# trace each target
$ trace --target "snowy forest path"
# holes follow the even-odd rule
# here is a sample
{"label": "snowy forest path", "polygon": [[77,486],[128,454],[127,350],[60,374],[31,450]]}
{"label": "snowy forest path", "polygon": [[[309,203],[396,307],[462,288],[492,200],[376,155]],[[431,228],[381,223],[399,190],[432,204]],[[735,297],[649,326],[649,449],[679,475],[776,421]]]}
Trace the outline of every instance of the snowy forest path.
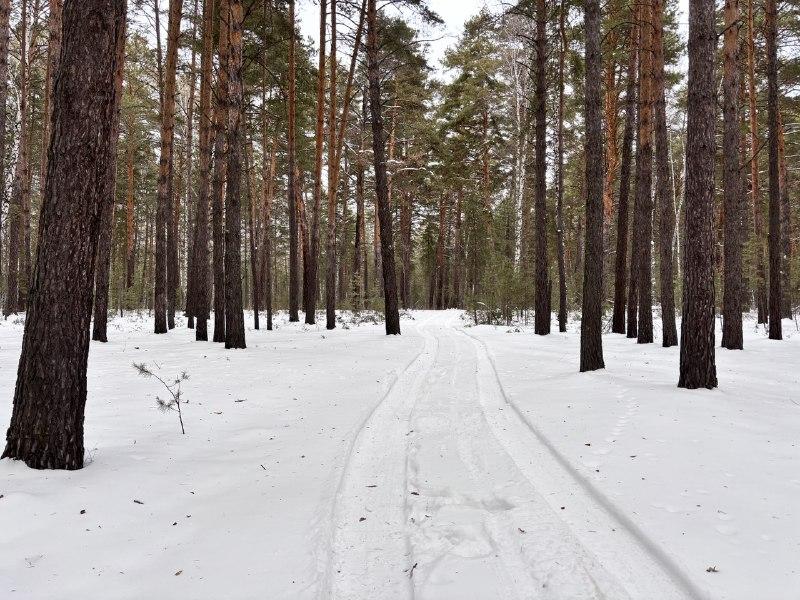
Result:
{"label": "snowy forest path", "polygon": [[[459,312],[429,313],[415,326],[425,339],[423,351],[399,376],[390,390],[357,434],[336,499],[332,545],[324,598],[510,599],[515,598],[619,599],[649,597],[665,599],[700,597],[676,578],[662,558],[590,493],[585,490],[507,400],[487,349],[460,328]],[[602,530],[615,532],[612,536],[596,534]]]}

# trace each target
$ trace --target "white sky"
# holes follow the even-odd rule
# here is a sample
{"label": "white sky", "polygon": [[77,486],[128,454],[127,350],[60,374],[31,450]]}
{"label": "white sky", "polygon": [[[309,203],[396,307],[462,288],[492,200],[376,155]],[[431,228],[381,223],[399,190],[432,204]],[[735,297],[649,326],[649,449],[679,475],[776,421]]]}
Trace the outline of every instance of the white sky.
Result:
{"label": "white sky", "polygon": [[[428,5],[433,10],[445,21],[443,26],[427,33],[427,37],[436,39],[430,43],[429,64],[438,70],[445,50],[455,42],[463,29],[463,24],[472,16],[478,13],[483,6],[488,6],[493,12],[497,12],[501,6],[510,4],[511,0],[429,0]],[[319,5],[317,0],[298,0],[298,16],[302,32],[306,36],[318,41],[319,21]],[[681,32],[686,35],[688,19],[688,0],[678,0],[680,11],[683,15],[679,19]]]}

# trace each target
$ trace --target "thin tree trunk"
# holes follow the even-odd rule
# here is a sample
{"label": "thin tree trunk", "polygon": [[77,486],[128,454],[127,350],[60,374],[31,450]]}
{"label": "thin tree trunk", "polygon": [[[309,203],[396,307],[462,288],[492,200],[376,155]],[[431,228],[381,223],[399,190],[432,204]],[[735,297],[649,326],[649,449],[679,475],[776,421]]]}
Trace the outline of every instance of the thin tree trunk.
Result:
{"label": "thin tree trunk", "polygon": [[[132,287],[134,283],[135,261],[135,181],[134,158],[134,145],[132,139],[127,139],[127,154],[126,158],[127,166],[126,216],[126,259],[125,266],[126,272],[125,287],[128,289]],[[129,131],[128,136],[132,135]]]}
{"label": "thin tree trunk", "polygon": [[546,182],[546,108],[547,34],[546,30],[547,18],[547,10],[545,0],[536,0],[536,59],[535,92],[534,100],[535,106],[535,132],[536,136],[535,161],[535,186],[534,201],[535,223],[535,323],[534,332],[538,335],[550,334],[551,321],[549,289],[547,243]]}
{"label": "thin tree trunk", "polygon": [[565,23],[567,8],[565,0],[562,0],[559,12],[559,32],[560,48],[558,65],[559,83],[557,149],[558,160],[557,167],[557,203],[556,212],[557,240],[557,251],[559,286],[559,303],[558,320],[560,332],[566,332],[567,314],[567,298],[564,231],[563,207],[564,193],[564,123],[565,83],[564,79],[565,57],[567,50],[567,40]]}
{"label": "thin tree trunk", "polygon": [[287,107],[288,112],[287,139],[288,197],[289,249],[289,322],[299,322],[298,306],[299,302],[300,267],[298,251],[297,193],[296,168],[296,72],[295,55],[296,49],[295,14],[295,0],[288,0],[289,25],[288,74],[288,84]]}
{"label": "thin tree trunk", "polygon": [[782,340],[781,306],[782,302],[781,279],[781,209],[779,171],[779,100],[777,54],[777,13],[776,0],[765,0],[765,27],[768,123],[768,169],[769,191],[769,306],[769,339]]}
{"label": "thin tree trunk", "polygon": [[779,126],[778,130],[779,140],[779,168],[780,202],[781,209],[780,216],[781,246],[782,259],[781,270],[781,314],[782,318],[792,319],[791,268],[792,248],[791,239],[790,202],[788,184],[788,173],[785,149],[784,128],[781,115],[779,110]]}
{"label": "thin tree trunk", "polygon": [[167,51],[164,80],[164,95],[160,134],[161,144],[158,178],[156,226],[154,307],[155,320],[154,325],[154,333],[166,333],[168,329],[167,319],[169,288],[169,246],[167,238],[171,222],[170,214],[172,210],[171,170],[174,139],[177,49],[182,9],[182,0],[170,0]]}
{"label": "thin tree trunk", "polygon": [[[337,159],[338,150],[337,145],[336,116],[337,106],[336,82],[337,60],[336,1],[331,0],[331,32],[329,90],[328,139],[328,198],[326,260],[326,329],[330,330],[335,328],[336,283],[336,220],[337,216],[336,207],[339,165]],[[357,45],[353,51],[357,52]]]}
{"label": "thin tree trunk", "polygon": [[208,341],[207,323],[210,309],[209,268],[209,251],[208,246],[212,151],[211,144],[213,127],[211,109],[213,52],[212,47],[215,0],[203,0],[203,15],[201,65],[199,146],[199,183],[197,207],[194,222],[194,246],[192,266],[192,312],[196,319],[195,337],[197,341]]}
{"label": "thin tree trunk", "polygon": [[193,289],[195,282],[192,276],[193,271],[194,247],[191,232],[193,232],[197,209],[193,196],[194,187],[192,179],[193,173],[193,148],[194,114],[196,82],[196,45],[197,27],[196,22],[199,15],[198,6],[198,0],[194,0],[191,40],[190,81],[187,108],[185,161],[186,177],[186,209],[188,214],[186,236],[186,254],[187,258],[186,271],[186,285],[185,314],[187,318],[187,328],[194,328],[195,317],[193,308],[194,294]]}
{"label": "thin tree trunk", "polygon": [[667,126],[665,87],[664,50],[663,36],[664,24],[664,0],[653,0],[653,74],[655,125],[656,192],[658,207],[658,221],[659,225],[658,240],[660,286],[660,300],[662,316],[662,347],[677,346],[678,342],[675,313],[673,251],[673,241],[675,229],[675,217],[673,183],[670,165],[669,134]]}
{"label": "thin tree trunk", "polygon": [[380,227],[381,251],[385,313],[385,325],[387,335],[400,334],[400,326],[396,282],[392,221],[392,215],[389,197],[385,148],[386,136],[381,110],[381,101],[380,78],[378,58],[378,30],[376,0],[368,0],[367,23],[367,71],[369,86],[373,144],[373,150],[377,209]]}
{"label": "thin tree trunk", "polygon": [[319,249],[319,237],[322,185],[322,172],[324,141],[324,133],[326,61],[326,46],[327,0],[320,0],[319,50],[316,97],[315,154],[314,173],[313,204],[311,217],[310,252],[305,256],[306,272],[305,270],[303,296],[304,300],[305,324],[314,324],[316,320],[316,303],[318,288]]}
{"label": "thin tree trunk", "polygon": [[724,16],[725,26],[723,48],[724,52],[723,93],[723,179],[724,225],[724,280],[722,346],[729,349],[743,349],[742,312],[742,246],[743,208],[742,177],[740,171],[740,153],[741,141],[738,97],[739,91],[739,24],[740,14],[738,0],[726,0]]}
{"label": "thin tree trunk", "polygon": [[[229,111],[228,104],[229,86],[228,77],[229,35],[225,30],[228,20],[220,21],[220,32],[218,46],[218,59],[220,65],[214,97],[216,101],[214,109],[215,131],[214,156],[214,167],[212,199],[213,263],[214,302],[214,325],[213,342],[224,343],[226,339],[225,328],[226,324],[225,273],[225,233],[223,209],[225,202],[225,184],[227,173],[227,130],[229,123]],[[229,0],[219,0],[219,15],[229,14]]]}
{"label": "thin tree trunk", "polygon": [[714,239],[713,224],[715,148],[715,75],[716,41],[714,0],[693,0],[689,6],[689,45],[685,202],[686,236],[685,253],[683,318],[681,325],[679,387],[691,389],[716,387],[714,303]]}
{"label": "thin tree trunk", "polygon": [[632,7],[630,33],[628,47],[628,56],[625,110],[626,116],[623,135],[617,220],[614,293],[614,302],[612,322],[612,333],[625,334],[627,271],[629,204],[631,166],[634,131],[636,127],[637,83],[637,50],[638,42],[637,9]]}
{"label": "thin tree trunk", "polygon": [[758,134],[757,101],[755,75],[755,41],[754,0],[750,0],[748,4],[748,84],[750,139],[750,152],[751,198],[753,218],[755,250],[754,254],[756,279],[755,284],[755,294],[758,319],[758,323],[767,323],[767,303],[765,255],[764,244],[764,232],[759,180],[759,164],[758,157],[760,146]]}
{"label": "thin tree trunk", "polygon": [[[50,156],[40,223],[36,265],[32,281],[31,305],[25,326],[12,415],[3,457],[22,460],[32,469],[78,469],[83,466],[84,456],[83,436],[87,361],[96,251],[104,205],[111,201],[108,191],[115,159],[113,152],[114,124],[120,100],[113,81],[123,55],[126,5],[125,0],[85,0],[81,2],[67,2],[63,14],[64,42],[61,53],[62,60],[53,97],[53,133],[48,152]],[[92,21],[95,26],[87,28],[86,23]]]}

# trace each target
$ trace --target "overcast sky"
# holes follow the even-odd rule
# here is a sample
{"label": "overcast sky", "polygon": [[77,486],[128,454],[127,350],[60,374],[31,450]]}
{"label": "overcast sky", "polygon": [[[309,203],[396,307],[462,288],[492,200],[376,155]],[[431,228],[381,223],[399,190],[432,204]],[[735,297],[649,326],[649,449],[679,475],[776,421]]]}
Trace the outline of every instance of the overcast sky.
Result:
{"label": "overcast sky", "polygon": [[[487,6],[494,12],[499,11],[500,7],[509,4],[511,0],[429,0],[428,4],[444,21],[444,25],[425,33],[433,40],[430,44],[429,62],[431,66],[438,69],[445,50],[455,42],[462,31],[464,23],[472,16],[478,13],[483,6]],[[307,0],[298,0],[298,16],[302,30],[305,36],[318,40],[319,20],[319,6],[317,1]],[[679,0],[681,30],[685,36],[688,20],[688,0]]]}

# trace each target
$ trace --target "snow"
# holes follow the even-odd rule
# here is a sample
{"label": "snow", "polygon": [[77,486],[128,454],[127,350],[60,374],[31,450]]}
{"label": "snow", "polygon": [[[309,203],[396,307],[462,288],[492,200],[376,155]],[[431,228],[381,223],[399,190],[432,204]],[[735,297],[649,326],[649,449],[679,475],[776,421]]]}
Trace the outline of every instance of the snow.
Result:
{"label": "snow", "polygon": [[[36,472],[15,461],[0,460],[0,598],[391,598],[448,599],[535,598],[653,598],[794,599],[800,580],[799,452],[800,410],[800,335],[794,322],[784,321],[785,341],[773,342],[751,322],[746,325],[745,351],[717,350],[719,389],[688,391],[676,388],[678,351],[604,335],[606,370],[579,375],[577,323],[567,332],[535,337],[528,327],[472,327],[459,311],[415,312],[402,319],[403,336],[385,337],[382,324],[345,317],[348,326],[330,332],[277,318],[275,332],[248,330],[248,349],[227,352],[219,344],[197,343],[183,325],[167,335],[153,336],[148,316],[132,314],[110,321],[108,344],[91,343],[86,429],[87,467],[75,472]],[[0,322],[0,423],[8,423],[22,332],[21,319]],[[176,414],[157,410],[160,383],[138,376],[133,363],[145,362],[167,380],[186,371],[191,379],[183,383],[185,435],[181,435]]]}

